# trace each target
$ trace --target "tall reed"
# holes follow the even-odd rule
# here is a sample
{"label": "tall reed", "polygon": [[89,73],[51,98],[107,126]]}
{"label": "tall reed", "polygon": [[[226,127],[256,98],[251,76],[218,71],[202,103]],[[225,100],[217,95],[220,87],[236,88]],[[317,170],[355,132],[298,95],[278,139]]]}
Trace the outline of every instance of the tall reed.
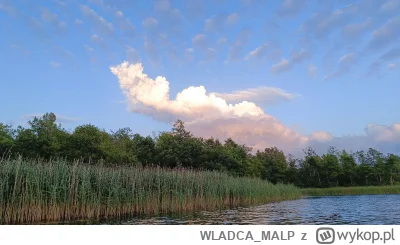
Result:
{"label": "tall reed", "polygon": [[150,215],[173,212],[190,212],[194,211],[218,209],[237,206],[250,205],[297,198],[301,195],[300,190],[294,186],[281,184],[275,185],[263,180],[250,178],[236,178],[223,173],[213,172],[202,172],[182,169],[170,170],[158,168],[116,167],[94,166],[78,162],[70,163],[59,159],[50,161],[32,160],[17,159],[0,159],[0,224],[27,224],[39,222],[61,222],[75,220],[95,220],[109,218],[125,218],[130,216],[143,214]]}

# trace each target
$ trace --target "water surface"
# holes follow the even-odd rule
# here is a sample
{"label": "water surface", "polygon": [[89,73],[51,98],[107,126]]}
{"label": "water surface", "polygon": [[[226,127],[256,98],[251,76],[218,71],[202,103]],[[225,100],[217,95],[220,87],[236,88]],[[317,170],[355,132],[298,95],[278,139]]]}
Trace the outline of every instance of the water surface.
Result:
{"label": "water surface", "polygon": [[120,224],[203,224],[230,224],[273,225],[281,225],[314,224],[318,225],[349,224],[359,225],[363,224],[368,225],[391,225],[400,224],[400,195],[357,195],[353,196],[337,196],[315,197],[309,197],[291,201],[287,201],[263,205],[216,212],[199,212],[191,215],[171,216],[156,217],[150,218],[131,219],[127,221],[117,222]]}

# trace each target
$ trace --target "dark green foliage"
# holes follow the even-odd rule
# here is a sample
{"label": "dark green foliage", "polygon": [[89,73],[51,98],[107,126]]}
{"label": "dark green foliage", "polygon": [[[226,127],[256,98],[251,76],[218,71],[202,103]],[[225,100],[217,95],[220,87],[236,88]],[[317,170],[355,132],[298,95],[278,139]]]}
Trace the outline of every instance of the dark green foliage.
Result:
{"label": "dark green foliage", "polygon": [[301,187],[328,187],[351,186],[392,185],[400,183],[400,157],[392,154],[386,155],[374,149],[350,153],[344,150],[340,151],[330,147],[325,155],[317,155],[312,148],[305,149],[303,158],[295,158],[291,155],[287,156],[276,147],[270,147],[252,154],[252,149],[244,145],[240,145],[230,138],[223,142],[213,138],[205,139],[196,137],[186,130],[183,121],[177,120],[170,132],[162,132],[156,137],[144,137],[138,134],[134,134],[130,128],[123,128],[113,132],[107,132],[93,125],[83,125],[76,127],[73,132],[69,132],[56,123],[56,116],[52,113],[48,113],[43,116],[28,122],[29,128],[19,127],[15,129],[8,125],[0,123],[0,157],[7,155],[21,155],[26,158],[63,158],[70,161],[79,159],[92,164],[102,164],[125,166],[158,166],[166,168],[183,168],[218,171],[237,176],[257,177],[275,183],[291,183]]}

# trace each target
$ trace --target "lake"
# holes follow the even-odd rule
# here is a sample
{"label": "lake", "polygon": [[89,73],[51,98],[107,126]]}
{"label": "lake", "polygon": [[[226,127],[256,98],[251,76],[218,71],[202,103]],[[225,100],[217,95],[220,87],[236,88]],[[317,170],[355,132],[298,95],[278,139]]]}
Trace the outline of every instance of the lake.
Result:
{"label": "lake", "polygon": [[[337,196],[315,197],[308,197],[296,200],[243,208],[218,212],[201,212],[191,215],[169,216],[135,219],[117,223],[122,224],[133,225],[138,224],[142,225],[153,224],[214,224],[218,225],[222,224],[259,225],[292,225],[303,224],[330,225],[351,224],[358,225],[362,224],[369,225],[391,225],[400,224],[400,195],[356,195],[354,196]],[[106,223],[111,224],[114,222],[107,222]]]}

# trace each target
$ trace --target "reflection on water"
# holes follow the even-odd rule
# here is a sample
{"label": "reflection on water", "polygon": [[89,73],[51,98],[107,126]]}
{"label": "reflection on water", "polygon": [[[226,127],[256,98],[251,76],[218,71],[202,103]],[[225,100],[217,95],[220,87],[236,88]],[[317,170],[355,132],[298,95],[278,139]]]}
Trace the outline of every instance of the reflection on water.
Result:
{"label": "reflection on water", "polygon": [[345,196],[311,197],[297,200],[274,203],[259,206],[243,208],[218,212],[200,212],[193,215],[180,216],[176,217],[171,216],[150,218],[134,219],[117,223],[122,224],[219,224],[247,224],[256,225],[313,224],[358,224],[379,225],[383,224],[390,225],[400,224],[400,195],[360,195],[358,196]]}

